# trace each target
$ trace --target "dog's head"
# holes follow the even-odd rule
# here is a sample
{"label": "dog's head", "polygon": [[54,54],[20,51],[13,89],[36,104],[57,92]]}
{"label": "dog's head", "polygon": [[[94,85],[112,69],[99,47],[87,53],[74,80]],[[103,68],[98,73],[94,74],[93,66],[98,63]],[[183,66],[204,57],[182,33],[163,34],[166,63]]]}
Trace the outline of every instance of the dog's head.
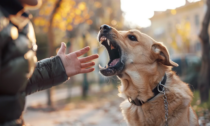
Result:
{"label": "dog's head", "polygon": [[[147,35],[137,30],[122,31],[118,31],[114,28],[107,25],[102,25],[99,32],[98,37],[99,42],[101,42],[101,44],[105,46],[109,54],[110,60],[105,68],[100,67],[100,72],[105,76],[111,76],[116,75],[121,76],[121,73],[127,69],[134,65],[138,67],[139,70],[139,68],[146,69],[149,67],[151,68],[152,65],[156,64],[168,66],[177,66],[179,65],[172,61],[171,62],[169,54],[166,48],[162,43],[158,42],[157,42]],[[148,71],[151,72],[153,71]]]}

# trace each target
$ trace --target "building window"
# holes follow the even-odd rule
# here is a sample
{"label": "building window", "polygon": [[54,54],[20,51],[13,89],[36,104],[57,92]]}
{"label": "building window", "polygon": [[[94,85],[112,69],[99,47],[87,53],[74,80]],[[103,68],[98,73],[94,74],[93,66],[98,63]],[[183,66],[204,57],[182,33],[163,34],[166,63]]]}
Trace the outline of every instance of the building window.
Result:
{"label": "building window", "polygon": [[199,26],[199,15],[197,13],[194,17],[195,25],[198,26]]}

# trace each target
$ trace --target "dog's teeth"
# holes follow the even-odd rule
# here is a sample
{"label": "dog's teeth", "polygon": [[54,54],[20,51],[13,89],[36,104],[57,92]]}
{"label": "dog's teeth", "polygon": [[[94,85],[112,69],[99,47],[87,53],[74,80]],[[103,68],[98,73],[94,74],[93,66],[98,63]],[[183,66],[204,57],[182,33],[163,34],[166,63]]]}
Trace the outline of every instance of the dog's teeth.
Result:
{"label": "dog's teeth", "polygon": [[108,38],[107,41],[107,42],[110,47],[110,42]]}
{"label": "dog's teeth", "polygon": [[103,36],[100,38],[100,42],[103,43],[106,39],[107,38]]}
{"label": "dog's teeth", "polygon": [[99,68],[101,69],[108,68],[108,65],[107,65],[104,67],[102,67],[99,63]]}
{"label": "dog's teeth", "polygon": [[111,50],[115,49],[113,45],[111,43]]}
{"label": "dog's teeth", "polygon": [[100,39],[100,43],[103,43],[105,41],[101,40]]}
{"label": "dog's teeth", "polygon": [[102,69],[104,68],[99,64],[99,68]]}

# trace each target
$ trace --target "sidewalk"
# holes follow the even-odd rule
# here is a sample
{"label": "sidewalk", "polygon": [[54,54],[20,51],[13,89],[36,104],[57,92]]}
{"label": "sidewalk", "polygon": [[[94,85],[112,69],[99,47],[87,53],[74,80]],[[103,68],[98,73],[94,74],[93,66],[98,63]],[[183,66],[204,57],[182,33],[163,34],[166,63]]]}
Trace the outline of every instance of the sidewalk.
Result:
{"label": "sidewalk", "polygon": [[[60,89],[55,89],[54,91],[53,100],[56,101],[63,99],[64,99],[70,95],[71,95],[71,97],[79,96],[81,93],[82,92],[80,87],[79,86],[77,87],[73,87],[70,89],[66,88]],[[31,106],[38,105],[42,104],[40,105],[46,104],[47,100],[47,94],[46,90],[38,92],[37,92],[33,94],[26,97],[26,107]]]}
{"label": "sidewalk", "polygon": [[120,102],[121,104],[121,99],[118,99],[113,102],[110,103],[108,102],[102,106],[98,108],[96,107],[92,104],[88,104],[83,107],[84,108],[74,109],[68,110],[67,108],[57,111],[51,112],[31,111],[27,111],[24,115],[25,121],[31,125],[29,126],[126,126],[125,120],[124,122],[119,106]]}
{"label": "sidewalk", "polygon": [[[113,93],[115,94],[109,94],[108,98],[100,99],[100,97],[98,101],[92,102],[70,103],[65,105],[65,107],[60,109],[56,111],[49,112],[40,110],[26,109],[24,114],[24,118],[27,126],[126,126],[126,124],[122,116],[121,111],[118,105],[122,102],[122,98],[117,97],[117,92]],[[27,97],[26,108],[30,106],[34,106],[45,105],[47,100],[47,98],[46,91],[42,91],[33,94]],[[81,95],[81,88],[79,87],[74,87],[70,90],[66,88],[64,89],[58,89],[54,91],[54,101],[58,101],[62,99],[64,99],[70,95],[73,97]],[[91,92],[98,92],[99,88],[95,87],[91,87]],[[116,96],[114,98],[114,100],[112,96]]]}

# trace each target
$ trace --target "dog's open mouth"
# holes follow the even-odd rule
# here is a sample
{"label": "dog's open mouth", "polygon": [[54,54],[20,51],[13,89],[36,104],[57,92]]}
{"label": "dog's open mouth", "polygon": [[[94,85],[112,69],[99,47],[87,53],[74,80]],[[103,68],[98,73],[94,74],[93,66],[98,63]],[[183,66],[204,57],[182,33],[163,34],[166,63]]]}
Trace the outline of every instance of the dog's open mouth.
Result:
{"label": "dog's open mouth", "polygon": [[120,46],[117,44],[115,40],[109,38],[108,36],[106,37],[103,35],[102,34],[99,38],[100,43],[105,46],[108,52],[110,60],[106,66],[104,67],[106,68],[104,68],[99,65],[100,68],[100,72],[105,76],[111,76],[119,74],[123,69],[124,68],[124,64],[122,62],[121,55],[122,55]]}

